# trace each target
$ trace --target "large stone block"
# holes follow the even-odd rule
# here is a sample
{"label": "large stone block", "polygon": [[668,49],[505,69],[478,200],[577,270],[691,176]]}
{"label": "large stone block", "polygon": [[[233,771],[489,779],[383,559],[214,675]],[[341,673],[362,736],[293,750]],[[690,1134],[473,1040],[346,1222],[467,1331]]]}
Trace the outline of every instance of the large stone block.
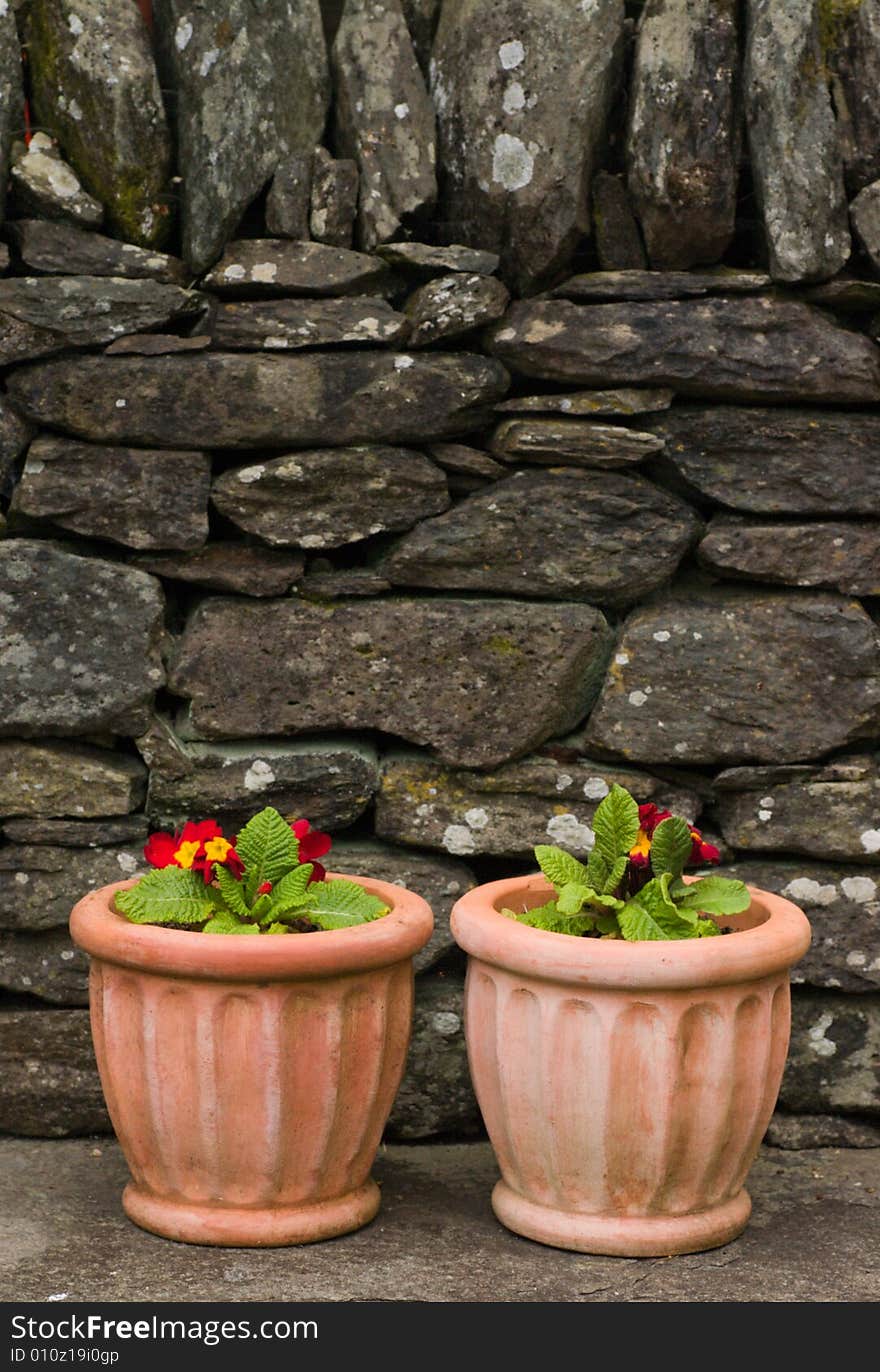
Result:
{"label": "large stone block", "polygon": [[839,326],[822,310],[791,300],[722,297],[705,300],[589,305],[579,305],[563,300],[524,301],[513,305],[505,317],[488,331],[490,350],[516,372],[553,381],[605,387],[627,385],[671,386],[681,394],[739,401],[805,402],[844,405],[880,402],[880,350],[868,339]]}
{"label": "large stone block", "polygon": [[0,18],[0,223],[4,217],[7,184],[10,165],[10,157],[13,139],[21,128],[24,102],[20,39],[18,34],[15,15],[7,6]]}
{"label": "large stone block", "polygon": [[394,310],[382,299],[360,296],[326,299],[296,299],[223,302],[217,311],[213,328],[213,341],[220,350],[274,351],[295,350],[309,347],[353,344],[380,346],[403,340],[408,330],[407,318]]}
{"label": "large stone block", "polygon": [[73,905],[88,892],[113,882],[127,879],[148,869],[140,847],[121,846],[99,849],[80,849],[64,846],[6,844],[0,848],[0,929],[38,931],[66,926]]}
{"label": "large stone block", "polygon": [[756,593],[724,588],[671,596],[633,612],[626,622],[608,678],[588,726],[589,742],[641,763],[794,762],[820,757],[836,747],[876,733],[880,716],[880,631],[858,603],[827,593]]}
{"label": "large stone block", "polygon": [[700,797],[685,786],[624,767],[585,758],[564,762],[548,755],[531,756],[489,771],[446,769],[415,753],[391,752],[383,759],[381,786],[377,799],[376,830],[384,838],[444,851],[448,854],[520,858],[535,865],[532,849],[536,843],[555,843],[583,857],[592,849],[594,838],[591,823],[596,807],[614,783],[624,786],[642,803],[650,801],[695,820],[700,810]]}
{"label": "large stone block", "polygon": [[547,472],[520,472],[470,495],[441,517],[424,521],[402,538],[380,564],[383,574],[395,585],[486,591],[528,596],[581,600],[618,606],[640,598],[670,577],[700,529],[699,519],[687,505],[644,479],[612,473],[582,472],[569,468]]}
{"label": "large stone block", "polygon": [[66,930],[58,929],[40,933],[0,933],[0,989],[36,997],[43,1001],[59,1005],[88,1006],[89,959],[86,954],[74,947]]}
{"label": "large stone block", "polygon": [[129,564],[159,577],[190,583],[217,591],[260,597],[273,597],[285,595],[303,574],[306,557],[300,553],[225,540],[208,543],[195,551],[179,553],[150,553],[133,556]]}
{"label": "large stone block", "polygon": [[[171,678],[173,691],[191,699],[191,727],[199,737],[238,738],[329,729],[378,729],[433,748],[446,762],[487,767],[532,750],[547,738],[571,728],[589,709],[610,648],[608,627],[602,614],[590,606],[444,598],[419,600],[400,597],[369,601],[340,601],[328,606],[283,601],[252,604],[226,599],[205,599],[191,617],[177,646]],[[229,655],[229,642],[248,643],[247,655]]]}
{"label": "large stone block", "polygon": [[818,993],[799,993],[793,998],[791,1046],[779,1098],[784,1109],[796,1112],[858,1114],[873,1117],[880,1115],[880,997],[855,997]]}
{"label": "large stone block", "polygon": [[[791,524],[749,521],[728,516],[719,516],[712,520],[697,551],[698,558],[704,566],[724,577],[792,585],[826,587],[852,596],[880,595],[880,522],[797,523]],[[863,489],[861,497],[867,504],[867,496]]]}
{"label": "large stone block", "polygon": [[371,291],[381,292],[390,277],[384,259],[341,247],[309,242],[293,242],[282,239],[241,239],[227,243],[223,255],[205,279],[206,286],[222,295],[274,296],[287,294],[306,297],[342,296]]}
{"label": "large stone block", "polygon": [[880,3],[876,0],[845,0],[841,3],[829,3],[820,7],[824,53],[831,72],[831,86],[847,184],[853,193],[880,177],[880,16]]}
{"label": "large stone block", "polygon": [[184,356],[74,358],[15,370],[7,382],[11,400],[25,414],[88,439],[178,448],[182,433],[196,447],[233,448],[344,445],[352,443],[424,441],[466,431],[485,422],[490,407],[505,394],[509,377],[498,362],[475,354],[332,352],[287,356],[216,353]]}
{"label": "large stone block", "polygon": [[141,806],[146,791],[146,770],[138,758],[81,743],[41,743],[7,739],[0,741],[0,815],[51,818],[65,816],[84,820],[98,816],[125,815]]}
{"label": "large stone block", "polygon": [[186,265],[177,258],[97,233],[85,231],[71,224],[40,219],[19,219],[9,225],[10,236],[24,265],[33,271],[55,275],[74,275],[154,280],[168,284],[183,285],[187,279]]}
{"label": "large stone block", "polygon": [[329,74],[318,0],[273,0],[272,4],[255,5],[249,0],[223,0],[222,4],[193,5],[190,0],[153,0],[161,76],[175,108],[179,167],[182,177],[183,251],[192,269],[202,271],[217,258],[251,201],[271,178],[277,166],[292,154],[310,152],[321,139],[329,98]]}
{"label": "large stone block", "polygon": [[145,729],[149,703],[164,679],[159,652],[164,603],[159,583],[147,574],[94,558],[74,555],[48,542],[20,539],[0,542],[0,736],[71,735],[102,731],[136,735]]}
{"label": "large stone block", "polygon": [[0,1057],[5,1065],[0,1077],[0,1132],[34,1137],[55,1137],[112,1132],[104,1101],[92,1048],[88,1010],[0,1010]]}
{"label": "large stone block", "polygon": [[30,0],[23,12],[32,108],[38,125],[52,132],[93,195],[104,205],[109,225],[122,238],[150,247],[166,237],[168,229],[168,182],[171,170],[171,141],[147,29],[136,7],[126,0]]}
{"label": "large stone block", "polygon": [[622,58],[624,23],[623,0],[596,0],[588,5],[561,5],[552,0],[500,0],[488,7],[480,0],[446,0],[442,8],[431,60],[432,93],[437,114],[441,172],[440,227],[445,239],[501,252],[504,273],[520,290],[529,290],[562,269],[588,226],[589,189],[604,150],[607,120]]}
{"label": "large stone block", "polygon": [[441,1136],[468,1137],[483,1133],[482,1120],[474,1094],[468,1069],[463,1020],[463,983],[459,974],[423,979],[418,984],[412,1036],[405,1075],[393,1107],[386,1132],[389,1139],[412,1140]]}

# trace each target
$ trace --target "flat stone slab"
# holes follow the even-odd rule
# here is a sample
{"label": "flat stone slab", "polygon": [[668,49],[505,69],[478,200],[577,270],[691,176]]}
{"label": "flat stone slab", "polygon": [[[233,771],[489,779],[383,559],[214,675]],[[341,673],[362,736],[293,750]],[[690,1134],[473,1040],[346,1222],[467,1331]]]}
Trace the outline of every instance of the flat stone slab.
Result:
{"label": "flat stone slab", "polygon": [[85,190],[75,172],[61,157],[56,144],[48,135],[39,132],[34,135],[28,148],[12,163],[10,179],[13,206],[21,215],[38,215],[47,220],[57,220],[85,228],[101,227],[104,217],[104,207]]}
{"label": "flat stone slab", "polygon": [[[10,399],[27,414],[85,438],[178,448],[182,432],[193,445],[215,448],[283,448],[370,442],[425,441],[454,435],[485,423],[490,408],[506,393],[508,373],[495,360],[471,353],[384,353],[358,350],[277,356],[213,353],[184,357],[79,357],[15,370],[7,382]],[[235,395],[235,407],[231,411],[228,396]]]}
{"label": "flat stone slab", "polygon": [[496,253],[459,244],[433,245],[409,241],[380,244],[376,250],[376,254],[391,264],[427,274],[458,272],[490,275],[497,271],[501,259]]}
{"label": "flat stone slab", "polygon": [[510,296],[504,284],[494,278],[477,274],[461,274],[455,273],[434,279],[419,287],[406,302],[404,310],[411,323],[410,347],[423,347],[443,339],[451,340],[501,318],[509,302]]}
{"label": "flat stone slab", "polygon": [[791,763],[817,758],[846,743],[876,734],[880,707],[880,632],[859,603],[827,592],[754,592],[724,587],[670,595],[633,611],[624,625],[615,657],[587,730],[588,743],[640,763]]}
{"label": "flat stone slab", "polygon": [[[371,601],[341,601],[327,607],[296,600],[254,603],[218,598],[205,599],[191,617],[176,647],[171,689],[190,700],[190,736],[219,739],[344,729],[376,728],[418,745],[432,746],[446,762],[487,767],[530,751],[550,736],[571,730],[590,707],[610,649],[610,633],[603,615],[592,606],[507,600],[390,597]],[[256,675],[249,657],[230,658],[228,644],[247,641],[255,652],[267,645]]]}
{"label": "flat stone slab", "polygon": [[621,388],[616,390],[581,391],[567,394],[553,393],[512,398],[501,402],[496,408],[497,412],[558,413],[583,417],[628,416],[650,412],[668,410],[675,393],[670,389],[653,389]]}
{"label": "flat stone slab", "polygon": [[137,554],[130,558],[130,564],[159,577],[190,583],[219,591],[262,597],[280,596],[286,594],[303,573],[305,562],[304,554],[287,550],[223,540],[209,543],[202,548],[190,552]]}
{"label": "flat stone slab", "polygon": [[549,292],[553,297],[587,301],[638,301],[683,299],[711,295],[755,294],[771,286],[771,278],[765,273],[746,270],[720,267],[702,271],[653,271],[636,269],[582,273],[569,278]]}
{"label": "flat stone slab", "polygon": [[406,317],[394,310],[383,299],[358,296],[322,300],[238,301],[221,303],[213,322],[213,343],[218,349],[279,351],[321,346],[337,346],[343,344],[388,345],[404,339],[409,328]]}
{"label": "flat stone slab", "polygon": [[143,843],[132,845],[76,849],[68,846],[40,844],[4,844],[0,849],[0,930],[38,931],[66,926],[73,906],[87,891],[143,873],[148,868],[143,856]]}
{"label": "flat stone slab", "polygon": [[723,577],[791,585],[826,587],[857,596],[880,594],[880,521],[776,523],[719,516],[711,521],[696,553],[701,563]]}
{"label": "flat stone slab", "polygon": [[146,772],[137,758],[79,742],[28,742],[6,738],[0,742],[0,815],[48,818],[68,817],[80,820],[127,813],[140,807],[145,795]]}
{"label": "flat stone slab", "polygon": [[187,268],[180,259],[97,233],[90,233],[69,224],[38,219],[12,221],[8,227],[11,238],[24,265],[37,272],[49,274],[78,275],[152,279],[169,284],[184,285],[188,278]]}
{"label": "flat stone slab", "polygon": [[362,293],[381,284],[388,274],[386,264],[381,258],[343,248],[318,243],[294,242],[283,239],[241,239],[227,244],[224,254],[204,280],[205,286],[221,294],[237,293],[271,295],[331,296]]}
{"label": "flat stone slab", "polygon": [[[129,1176],[116,1141],[86,1138],[62,1141],[0,1140],[0,1206],[6,1218],[0,1282],[19,1302],[57,1300],[64,1314],[64,1302],[177,1301],[182,1289],[192,1301],[213,1301],[233,1287],[238,1302],[272,1301],[295,1292],[296,1301],[420,1301],[613,1303],[656,1302],[730,1301],[733,1280],[737,1301],[779,1302],[876,1302],[880,1239],[880,1150],[761,1151],[748,1179],[754,1213],[742,1236],[723,1249],[677,1258],[623,1259],[574,1254],[520,1239],[495,1221],[488,1199],[499,1172],[488,1143],[384,1146],[374,1168],[382,1190],[382,1209],[372,1226],[331,1242],[283,1249],[241,1251],[170,1243],[136,1228],[125,1218],[118,1198]],[[536,1310],[532,1322],[537,1335],[542,1317]]]}
{"label": "flat stone slab", "polygon": [[491,444],[493,452],[508,462],[529,462],[553,466],[568,465],[612,469],[630,466],[663,450],[663,440],[655,435],[619,426],[566,417],[559,419],[531,418],[516,418],[503,421],[493,434]]}
{"label": "flat stone slab", "polygon": [[800,302],[762,297],[720,297],[701,300],[586,305],[563,300],[522,301],[513,305],[502,320],[488,330],[489,349],[514,371],[530,377],[589,386],[670,386],[681,394],[745,402],[857,404],[880,402],[880,352],[870,340],[838,326],[826,312]]}
{"label": "flat stone slab", "polygon": [[50,1004],[72,1006],[88,1006],[89,959],[87,955],[74,947],[66,929],[60,928],[40,933],[0,933],[0,990],[32,996]]}

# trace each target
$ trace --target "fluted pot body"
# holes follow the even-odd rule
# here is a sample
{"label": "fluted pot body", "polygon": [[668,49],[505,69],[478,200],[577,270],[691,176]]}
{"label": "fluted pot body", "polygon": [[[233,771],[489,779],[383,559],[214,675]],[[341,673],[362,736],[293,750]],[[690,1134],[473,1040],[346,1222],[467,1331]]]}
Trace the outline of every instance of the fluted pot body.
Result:
{"label": "fluted pot body", "polygon": [[726,1243],[744,1229],[752,1206],[744,1183],[775,1105],[787,1052],[790,1028],[789,967],[803,955],[810,942],[809,923],[793,903],[752,887],[751,909],[721,922],[736,932],[710,939],[634,943],[575,937],[530,928],[498,913],[542,904],[554,895],[541,875],[479,886],[458,900],[451,918],[456,940],[469,953],[465,1005],[465,1024],[471,1076],[502,1175],[492,1196],[495,1213],[508,1228],[540,1242],[584,1252],[642,1257],[696,1251]]}
{"label": "fluted pot body", "polygon": [[418,895],[387,882],[355,878],[392,908],[382,919],[348,929],[299,935],[248,937],[204,934],[131,923],[113,910],[113,896],[132,882],[112,884],[83,898],[70,915],[73,940],[91,955],[90,996],[92,1033],[105,1099],[132,1176],[122,1205],[133,1222],[160,1235],[194,1243],[263,1246],[308,1242],[350,1231],[372,1220],[379,1206],[379,1191],[368,1175],[403,1072],[410,1034],[413,998],[413,954],[430,938],[432,911]]}

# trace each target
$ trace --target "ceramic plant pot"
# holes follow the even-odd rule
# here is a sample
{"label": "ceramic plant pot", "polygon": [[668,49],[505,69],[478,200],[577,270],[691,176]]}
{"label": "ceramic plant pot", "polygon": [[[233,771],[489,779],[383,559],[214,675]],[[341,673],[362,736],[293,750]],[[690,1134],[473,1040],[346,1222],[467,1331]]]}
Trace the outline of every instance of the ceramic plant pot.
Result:
{"label": "ceramic plant pot", "polygon": [[790,1024],[789,969],[810,945],[810,925],[795,904],[753,887],[750,910],[718,922],[737,931],[712,939],[636,943],[576,937],[533,929],[498,913],[542,904],[554,895],[542,875],[481,885],[459,899],[452,914],[453,935],[469,955],[465,1003],[465,1025],[472,1080],[502,1174],[493,1194],[494,1213],[510,1230],[544,1243],[590,1253],[647,1257],[697,1251],[725,1244],[744,1230],[752,1204],[743,1185],[775,1106],[788,1047]]}
{"label": "ceramic plant pot", "polygon": [[391,908],[388,916],[344,930],[299,935],[248,937],[203,934],[131,923],[113,910],[113,896],[132,882],[109,885],[81,899],[71,914],[71,936],[91,957],[90,998],[93,1039],[107,1108],[132,1174],[122,1204],[133,1222],[165,1237],[201,1244],[268,1246],[310,1242],[355,1230],[375,1217],[380,1191],[368,1175],[402,1075],[410,1035],[413,998],[413,955],[432,934],[432,913],[421,896],[383,881],[354,878]]}

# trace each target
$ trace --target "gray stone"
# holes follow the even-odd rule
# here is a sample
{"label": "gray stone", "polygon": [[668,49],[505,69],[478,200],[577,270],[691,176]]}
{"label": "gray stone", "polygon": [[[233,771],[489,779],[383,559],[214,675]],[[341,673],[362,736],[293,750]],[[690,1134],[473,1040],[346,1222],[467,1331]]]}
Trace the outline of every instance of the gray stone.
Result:
{"label": "gray stone", "polygon": [[280,0],[270,5],[254,5],[248,0],[225,0],[221,22],[214,5],[194,7],[189,0],[154,0],[155,24],[163,84],[172,94],[176,111],[179,168],[182,176],[183,252],[192,269],[202,271],[217,259],[251,201],[290,155],[310,153],[321,138],[329,99],[329,77],[318,0]]}
{"label": "gray stone", "polygon": [[803,291],[803,298],[814,304],[844,313],[863,313],[880,308],[880,282],[860,280],[853,278],[839,277],[811,287]]}
{"label": "gray stone", "polygon": [[655,435],[623,427],[564,417],[559,419],[534,418],[505,420],[496,429],[491,438],[492,451],[508,462],[532,462],[554,466],[569,465],[608,469],[623,467],[636,463],[662,450],[664,441]]}
{"label": "gray stone", "polygon": [[593,233],[599,265],[603,271],[634,270],[643,269],[648,266],[645,251],[624,178],[601,170],[592,180],[592,219]]}
{"label": "gray stone", "polygon": [[169,334],[141,334],[124,336],[117,339],[105,349],[105,355],[146,356],[161,356],[189,352],[204,351],[211,343],[211,335],[201,334],[187,337]]}
{"label": "gray stone", "polygon": [[831,73],[831,87],[848,188],[855,193],[880,176],[880,66],[880,3],[876,0],[843,0],[843,3],[826,4],[821,10],[823,53]]}
{"label": "gray stone", "polygon": [[0,815],[51,818],[65,816],[85,820],[98,816],[125,815],[141,806],[146,792],[146,772],[141,762],[133,757],[82,743],[42,743],[5,739],[0,741]]}
{"label": "gray stone", "polygon": [[423,72],[427,72],[429,60],[441,4],[441,0],[402,0],[402,10],[408,26],[419,65]]}
{"label": "gray stone", "polygon": [[404,340],[409,329],[406,317],[394,310],[383,299],[359,296],[332,299],[247,301],[221,302],[214,319],[213,342],[220,349],[277,351],[349,344],[387,345]]}
{"label": "gray stone", "polygon": [[363,293],[381,288],[387,276],[387,265],[381,258],[325,244],[289,241],[282,239],[242,239],[229,243],[220,259],[205,279],[205,285],[219,294],[329,296]]}
{"label": "gray stone", "polygon": [[432,275],[441,273],[456,272],[484,275],[491,275],[497,271],[500,261],[499,254],[460,244],[432,245],[409,241],[402,241],[379,245],[376,250],[378,256],[393,265]]}
{"label": "gray stone", "polygon": [[109,342],[119,335],[164,325],[172,321],[198,315],[204,304],[202,296],[175,286],[152,281],[82,276],[46,277],[8,277],[0,280],[0,361],[3,365],[72,348]]}
{"label": "gray stone", "polygon": [[809,1113],[852,1113],[875,1117],[880,1114],[880,998],[808,993],[794,997],[792,1009],[792,1034],[788,1059],[778,1102],[787,1111]]}
{"label": "gray stone", "polygon": [[698,556],[703,565],[723,576],[798,586],[828,587],[854,596],[880,595],[880,522],[779,524],[717,516],[710,524],[706,535],[698,549]]}
{"label": "gray stone", "polygon": [[[178,645],[171,680],[175,694],[192,698],[191,726],[202,738],[232,738],[333,729],[377,728],[418,745],[432,746],[443,760],[458,765],[491,766],[534,749],[547,738],[573,728],[590,707],[611,645],[608,625],[598,610],[586,605],[395,597],[373,601],[338,602],[330,609],[296,601],[253,604],[208,598],[195,610]],[[229,656],[229,642],[271,645],[257,677],[248,658]]]}
{"label": "gray stone", "polygon": [[631,84],[627,155],[628,187],[641,223],[650,262],[658,268],[679,269],[720,260],[733,237],[740,145],[736,85],[739,62],[736,0],[649,0],[641,12],[636,39]]}
{"label": "gray stone", "polygon": [[319,242],[345,248],[351,248],[358,205],[359,174],[357,164],[349,158],[335,159],[322,147],[317,147],[315,154],[311,180],[309,225],[311,237]]}
{"label": "gray stone", "polygon": [[379,836],[402,843],[425,846],[458,856],[484,856],[529,859],[534,868],[533,847],[538,843],[555,843],[583,857],[595,842],[591,824],[597,805],[615,783],[625,787],[643,803],[650,801],[694,820],[700,811],[699,797],[686,787],[632,769],[585,758],[562,762],[549,755],[530,756],[489,771],[447,769],[417,754],[395,750],[383,759],[381,786],[377,800],[376,827]]}
{"label": "gray stone", "polygon": [[229,470],[214,481],[212,503],[229,521],[273,546],[300,546],[306,548],[333,548],[381,533],[411,528],[419,519],[448,509],[449,495],[444,472],[418,451],[382,446],[304,450],[255,465]]}
{"label": "gray stone", "polygon": [[675,406],[669,413],[644,423],[667,442],[664,458],[698,494],[727,506],[753,514],[876,515],[880,501],[880,468],[874,459],[880,440],[880,416],[869,413],[846,413],[808,409],[778,408],[768,409],[719,406],[704,408]]}
{"label": "gray stone", "polygon": [[45,933],[31,934],[17,933],[0,935],[0,989],[33,996],[43,1001],[59,1005],[88,1006],[88,956],[74,947],[66,930],[52,930]]}
{"label": "gray stone", "polygon": [[520,472],[466,498],[446,514],[421,523],[399,541],[379,566],[393,584],[578,600],[617,606],[633,602],[671,577],[701,527],[695,513],[680,500],[641,478],[561,469],[544,473]]}
{"label": "gray stone", "polygon": [[7,392],[19,412],[91,440],[177,447],[182,433],[196,446],[210,448],[266,448],[380,442],[431,441],[479,427],[508,386],[507,372],[493,359],[467,353],[401,354],[354,351],[346,353],[309,353],[284,357],[213,353],[183,358],[83,357],[17,369],[7,381]]}
{"label": "gray stone", "polygon": [[334,111],[337,149],[357,162],[360,173],[358,236],[360,244],[368,250],[395,237],[404,227],[425,216],[432,209],[437,193],[434,113],[399,0],[347,0],[332,49],[335,96]]}
{"label": "gray stone", "polygon": [[135,746],[148,767],[163,774],[166,779],[178,780],[190,774],[195,766],[184,744],[177,736],[169,720],[163,714],[153,711],[141,735],[134,739]]}
{"label": "gray stone", "polygon": [[311,202],[311,182],[313,154],[291,154],[276,167],[266,202],[266,226],[269,233],[275,236],[301,241],[308,240]]}
{"label": "gray stone", "polygon": [[5,1063],[0,1079],[0,1130],[20,1135],[57,1139],[74,1134],[111,1133],[92,1048],[88,1010],[0,1010],[0,1055]]}
{"label": "gray stone", "polygon": [[15,16],[6,6],[0,18],[0,222],[4,219],[7,184],[9,175],[13,138],[23,126],[23,93],[21,44],[18,34]]}
{"label": "gray stone", "polygon": [[33,433],[32,427],[23,421],[6,402],[4,397],[0,395],[0,492],[7,494],[5,488],[19,457],[24,451]]}
{"label": "gray stone", "polygon": [[[298,586],[298,593],[305,599],[330,600],[342,597],[379,595],[391,589],[390,583],[381,575],[369,567],[331,568],[309,571]],[[317,563],[327,559],[315,559]]]}
{"label": "gray stone", "polygon": [[9,232],[22,263],[33,271],[41,273],[136,279],[143,278],[179,285],[187,283],[186,267],[179,259],[96,233],[87,231],[64,222],[54,222],[43,219],[14,220],[9,227]]}
{"label": "gray stone", "polygon": [[501,253],[505,278],[519,291],[529,291],[562,270],[588,226],[589,190],[604,150],[607,120],[622,58],[624,23],[623,0],[599,0],[589,5],[560,5],[554,0],[499,0],[489,8],[480,0],[446,0],[442,8],[431,61],[432,91],[437,112],[442,186],[440,220],[444,237]]}
{"label": "gray stone", "polygon": [[166,554],[145,554],[129,558],[129,564],[157,576],[188,583],[219,591],[261,597],[285,595],[301,577],[304,569],[304,556],[298,553],[229,541],[217,541],[190,552]]}
{"label": "gray stone", "polygon": [[31,443],[22,476],[14,490],[10,513],[48,520],[66,530],[139,549],[165,548],[188,549],[201,546],[208,536],[208,499],[211,477],[211,459],[205,453],[98,446],[54,436],[40,436]]}
{"label": "gray stone", "polygon": [[424,977],[418,983],[411,1041],[405,1075],[394,1104],[386,1131],[388,1139],[409,1140],[445,1136],[465,1137],[482,1135],[482,1119],[473,1091],[468,1069],[463,1020],[463,980],[459,974],[444,977]]}
{"label": "gray stone", "polygon": [[566,394],[552,393],[511,398],[502,402],[495,407],[498,412],[563,413],[573,417],[627,416],[667,410],[673,400],[674,392],[668,389],[642,390],[631,388],[622,388],[616,390],[575,392]]}
{"label": "gray stone", "polygon": [[858,603],[827,593],[756,592],[722,588],[669,596],[633,612],[624,626],[615,661],[588,727],[591,744],[643,763],[673,762],[692,765],[749,761],[783,763],[808,760],[876,731],[880,716],[880,631]]}
{"label": "gray stone", "polygon": [[43,541],[0,539],[0,732],[2,736],[76,735],[95,731],[136,735],[144,729],[151,697],[164,680],[159,651],[164,606],[159,583],[145,574],[91,557],[79,557]]}
{"label": "gray stone", "polygon": [[50,220],[58,220],[85,228],[99,228],[104,220],[104,206],[87,193],[73,169],[62,159],[55,143],[48,135],[39,132],[34,134],[28,147],[20,146],[20,151],[13,157],[10,175],[12,201],[16,212],[28,216],[37,215]]}
{"label": "gray stone", "polygon": [[120,817],[90,820],[23,818],[7,820],[2,826],[3,836],[14,844],[23,845],[45,844],[56,847],[86,848],[102,848],[123,844],[137,847],[145,843],[148,836],[147,818],[139,814]]}
{"label": "gray stone", "polygon": [[683,299],[717,295],[746,295],[759,293],[771,285],[771,278],[764,272],[724,267],[700,271],[619,270],[582,273],[568,279],[552,290],[552,297],[590,301],[643,301]]}
{"label": "gray stone", "polygon": [[[792,983],[848,992],[876,992],[880,984],[880,883],[876,867],[822,863],[813,859],[779,860],[772,856],[744,855],[734,863],[724,860],[720,872],[793,901],[806,914],[812,929],[812,946],[791,972]],[[800,1109],[814,1109],[815,1104],[794,1107]]]}
{"label": "gray stone", "polygon": [[801,853],[810,857],[880,863],[880,772],[877,759],[869,756],[844,756],[823,766],[733,768],[721,773],[715,783],[717,790],[715,811],[726,840],[738,849]]}
{"label": "gray stone", "polygon": [[155,767],[151,773],[148,812],[155,828],[178,829],[189,818],[208,816],[218,819],[228,832],[236,832],[258,809],[270,804],[292,821],[305,817],[318,828],[334,831],[352,824],[367,808],[378,785],[378,760],[374,747],[341,738],[299,743],[268,740],[211,745],[189,744],[185,750],[192,769],[183,777],[168,777]]}
{"label": "gray stone", "polygon": [[64,846],[6,844],[0,847],[0,929],[38,931],[66,926],[73,906],[85,893],[111,883],[127,879],[148,869],[140,846],[117,846],[99,849],[80,849]]}
{"label": "gray stone", "polygon": [[764,1143],[773,1147],[792,1150],[842,1148],[880,1148],[880,1123],[837,1115],[795,1115],[777,1111],[773,1116],[764,1139]]}
{"label": "gray stone", "polygon": [[857,237],[868,257],[874,270],[880,274],[880,179],[862,189],[850,205],[850,212],[853,228]]}
{"label": "gray stone", "polygon": [[821,44],[819,5],[804,5],[801,0],[748,0],[745,61],[743,79],[753,184],[765,234],[771,275],[778,281],[822,280],[833,276],[848,258],[851,244],[848,227],[841,152]]}
{"label": "gray stone", "polygon": [[404,309],[411,323],[410,345],[414,347],[426,346],[439,340],[457,338],[498,319],[503,315],[510,299],[509,293],[503,283],[490,276],[456,273],[437,278],[419,287],[406,301]]}
{"label": "gray stone", "polygon": [[90,192],[104,205],[109,226],[121,237],[144,246],[154,246],[168,235],[167,185],[171,168],[171,141],[147,28],[129,0],[30,0],[23,13],[32,107],[36,122],[53,133]]}
{"label": "gray stone", "polygon": [[457,898],[476,884],[476,878],[466,865],[450,858],[420,853],[371,841],[344,839],[334,845],[332,851],[333,869],[359,877],[373,877],[406,887],[420,895],[428,902],[434,915],[435,925],[430,941],[415,955],[414,964],[417,974],[430,969],[457,949],[449,925],[450,911]]}
{"label": "gray stone", "polygon": [[489,349],[516,372],[553,381],[605,387],[636,385],[670,386],[682,394],[738,401],[806,402],[845,405],[880,402],[880,352],[871,341],[839,326],[825,312],[796,301],[765,298],[721,298],[710,300],[583,305],[561,300],[524,301],[513,305],[502,320],[488,331]]}
{"label": "gray stone", "polygon": [[427,446],[430,456],[442,467],[449,472],[461,475],[479,478],[481,483],[486,480],[496,480],[509,474],[508,469],[485,452],[460,443],[435,443]]}

